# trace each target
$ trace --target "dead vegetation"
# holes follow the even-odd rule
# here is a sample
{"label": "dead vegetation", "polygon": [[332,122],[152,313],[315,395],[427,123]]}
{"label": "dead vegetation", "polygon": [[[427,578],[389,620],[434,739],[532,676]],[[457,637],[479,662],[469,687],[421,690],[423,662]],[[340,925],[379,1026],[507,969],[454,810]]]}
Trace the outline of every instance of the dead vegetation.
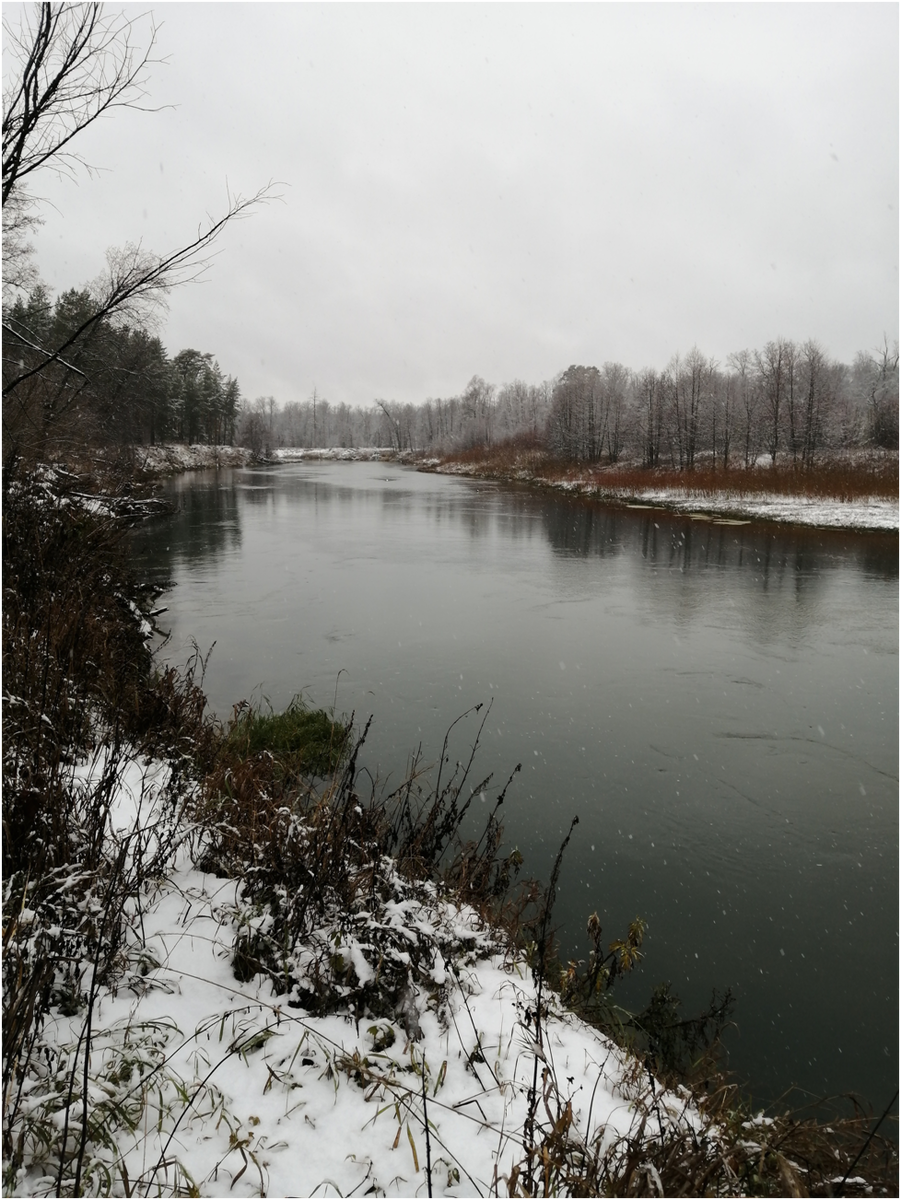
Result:
{"label": "dead vegetation", "polygon": [[537,438],[515,438],[486,449],[480,446],[437,459],[442,468],[460,467],[465,471],[496,478],[556,484],[577,483],[602,497],[624,498],[652,491],[669,490],[679,495],[706,498],[743,498],[759,496],[778,496],[846,502],[873,499],[897,499],[899,483],[898,454],[887,451],[860,451],[822,459],[809,467],[782,461],[773,466],[769,460],[749,468],[736,464],[727,469],[700,456],[693,470],[658,467],[651,468],[628,462],[606,465],[561,460],[543,450]]}

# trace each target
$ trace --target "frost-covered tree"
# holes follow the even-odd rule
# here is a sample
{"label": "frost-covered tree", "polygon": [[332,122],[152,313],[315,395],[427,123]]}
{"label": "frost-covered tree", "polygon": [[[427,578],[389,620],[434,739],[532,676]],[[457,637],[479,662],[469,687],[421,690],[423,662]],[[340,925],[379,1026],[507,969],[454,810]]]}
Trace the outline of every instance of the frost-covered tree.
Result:
{"label": "frost-covered tree", "polygon": [[899,437],[899,348],[897,340],[891,346],[885,337],[882,346],[874,351],[859,353],[855,360],[853,371],[853,383],[860,405],[863,409],[865,437],[868,442],[877,447],[897,449]]}

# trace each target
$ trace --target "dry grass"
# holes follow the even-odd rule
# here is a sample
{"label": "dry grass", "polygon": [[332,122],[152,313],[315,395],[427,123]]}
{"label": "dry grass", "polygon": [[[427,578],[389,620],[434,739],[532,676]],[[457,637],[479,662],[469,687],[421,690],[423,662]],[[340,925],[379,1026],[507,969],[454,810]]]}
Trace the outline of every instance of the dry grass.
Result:
{"label": "dry grass", "polygon": [[898,454],[890,452],[863,452],[824,459],[810,468],[784,463],[759,465],[749,469],[736,465],[727,470],[700,463],[691,471],[668,468],[647,468],[633,464],[600,465],[556,459],[542,450],[536,439],[514,439],[489,448],[474,448],[442,457],[441,466],[458,466],[489,476],[508,479],[533,479],[537,482],[579,482],[602,494],[621,496],[639,495],[649,490],[671,490],[680,494],[701,498],[775,495],[820,500],[847,501],[871,499],[897,499],[899,484]]}
{"label": "dry grass", "polygon": [[574,1126],[571,1104],[550,1073],[544,1072],[541,1089],[542,1118],[534,1148],[504,1181],[508,1196],[719,1197],[727,1196],[814,1197],[897,1195],[898,1170],[897,1145],[883,1136],[870,1137],[873,1122],[862,1118],[808,1119],[787,1115],[771,1118],[750,1114],[746,1107],[736,1104],[733,1090],[723,1086],[715,1102],[702,1106],[700,1123],[685,1100],[681,1111],[673,1111],[671,1097],[664,1108],[663,1098],[651,1078],[631,1093],[636,1119],[628,1135],[608,1145],[586,1144]]}

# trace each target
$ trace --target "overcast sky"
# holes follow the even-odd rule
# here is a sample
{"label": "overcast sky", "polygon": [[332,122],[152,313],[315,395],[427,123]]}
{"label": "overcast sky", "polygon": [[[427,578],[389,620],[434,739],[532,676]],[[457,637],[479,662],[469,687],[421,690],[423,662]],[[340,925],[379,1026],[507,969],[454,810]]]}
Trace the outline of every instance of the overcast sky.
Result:
{"label": "overcast sky", "polygon": [[697,346],[717,358],[775,337],[814,338],[843,362],[898,332],[898,5],[894,4],[452,4],[152,3],[159,31],[148,104],[174,106],[154,113],[119,111],[84,134],[74,147],[103,173],[74,183],[43,173],[32,188],[50,201],[36,242],[41,273],[54,293],[97,276],[107,247],[137,240],[158,253],[190,241],[203,217],[225,208],[226,186],[245,195],[276,179],[283,198],[226,231],[207,281],[173,293],[162,339],[171,355],[187,347],[212,352],[248,398],[271,394],[281,403],[318,394],[335,402],[412,401],[460,393],[474,373],[496,383],[549,379],[572,363],[663,367],[674,352]]}

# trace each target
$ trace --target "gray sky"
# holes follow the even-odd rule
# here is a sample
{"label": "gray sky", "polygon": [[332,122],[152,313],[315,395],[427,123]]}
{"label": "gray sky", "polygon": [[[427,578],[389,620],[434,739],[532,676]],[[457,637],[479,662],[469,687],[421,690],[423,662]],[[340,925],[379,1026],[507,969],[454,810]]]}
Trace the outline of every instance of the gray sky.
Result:
{"label": "gray sky", "polygon": [[100,272],[106,247],[140,239],[159,253],[190,240],[203,216],[225,208],[226,186],[245,195],[276,179],[284,198],[227,230],[207,281],[174,293],[162,338],[171,354],[187,347],[212,352],[248,398],[272,393],[280,403],[319,394],[335,402],[413,401],[459,393],[473,373],[495,382],[548,379],[572,363],[662,367],[673,353],[697,346],[717,358],[778,336],[816,339],[843,362],[898,332],[898,7],[894,4],[446,4],[166,3],[150,5],[160,26],[149,103],[176,107],[155,113],[119,112],[86,132],[75,147],[103,174],[73,183],[42,173],[33,189],[54,203],[36,240],[40,270],[53,291],[84,284]]}

